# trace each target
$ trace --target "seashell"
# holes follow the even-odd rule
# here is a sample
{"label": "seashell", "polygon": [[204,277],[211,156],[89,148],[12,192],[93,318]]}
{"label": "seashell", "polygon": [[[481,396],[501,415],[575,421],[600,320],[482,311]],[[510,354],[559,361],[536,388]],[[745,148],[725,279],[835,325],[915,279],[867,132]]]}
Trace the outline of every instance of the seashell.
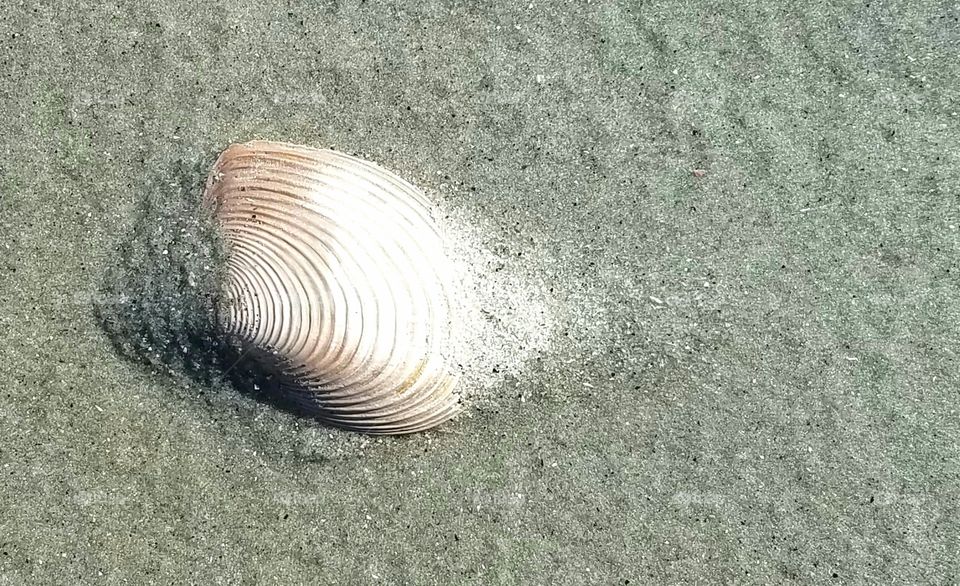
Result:
{"label": "seashell", "polygon": [[280,390],[310,414],[339,427],[375,434],[399,434],[426,430],[451,418],[462,408],[455,387],[459,376],[449,367],[442,352],[449,333],[448,300],[452,269],[426,195],[399,176],[372,163],[334,151],[267,141],[232,145],[219,156],[208,178],[204,200],[221,226],[228,254],[221,326],[280,381]]}

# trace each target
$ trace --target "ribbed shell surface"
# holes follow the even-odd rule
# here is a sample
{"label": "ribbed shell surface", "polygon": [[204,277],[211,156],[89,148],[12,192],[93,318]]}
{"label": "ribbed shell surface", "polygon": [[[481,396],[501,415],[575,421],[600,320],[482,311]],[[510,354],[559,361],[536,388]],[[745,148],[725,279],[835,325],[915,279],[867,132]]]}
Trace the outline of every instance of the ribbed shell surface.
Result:
{"label": "ribbed shell surface", "polygon": [[205,201],[221,225],[228,249],[224,328],[282,373],[283,389],[311,414],[340,427],[376,434],[398,434],[426,430],[454,416],[460,408],[454,389],[456,379],[440,354],[449,328],[447,298],[451,269],[425,194],[400,177],[372,163],[337,152],[275,142],[257,141],[231,145],[219,158],[208,178]]}

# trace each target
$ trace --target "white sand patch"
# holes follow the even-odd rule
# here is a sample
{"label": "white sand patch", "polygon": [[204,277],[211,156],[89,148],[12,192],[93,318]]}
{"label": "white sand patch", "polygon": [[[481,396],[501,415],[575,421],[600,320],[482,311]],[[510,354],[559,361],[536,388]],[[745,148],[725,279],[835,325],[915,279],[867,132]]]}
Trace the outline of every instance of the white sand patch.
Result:
{"label": "white sand patch", "polygon": [[537,269],[541,264],[524,249],[524,257],[495,252],[498,230],[490,221],[478,214],[472,214],[442,201],[437,211],[437,218],[454,271],[454,281],[450,289],[450,336],[446,358],[461,372],[460,392],[467,404],[497,400],[496,393],[507,376],[521,378],[529,361],[547,350],[558,322],[556,305]]}

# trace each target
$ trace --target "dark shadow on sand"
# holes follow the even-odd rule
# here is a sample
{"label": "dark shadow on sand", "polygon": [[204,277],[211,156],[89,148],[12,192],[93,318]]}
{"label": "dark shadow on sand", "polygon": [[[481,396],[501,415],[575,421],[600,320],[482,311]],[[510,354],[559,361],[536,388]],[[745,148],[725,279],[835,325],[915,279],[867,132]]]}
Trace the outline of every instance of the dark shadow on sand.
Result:
{"label": "dark shadow on sand", "polygon": [[[206,172],[215,157],[193,162],[181,161],[168,170],[148,179],[136,212],[137,219],[131,231],[122,237],[116,251],[116,260],[107,272],[93,309],[98,322],[119,354],[129,360],[208,390],[232,388],[237,392],[296,415],[309,416],[293,399],[280,392],[281,380],[266,364],[270,358],[242,348],[222,332],[218,324],[226,254],[211,214],[201,205]],[[224,393],[208,393],[216,401],[231,401]]]}

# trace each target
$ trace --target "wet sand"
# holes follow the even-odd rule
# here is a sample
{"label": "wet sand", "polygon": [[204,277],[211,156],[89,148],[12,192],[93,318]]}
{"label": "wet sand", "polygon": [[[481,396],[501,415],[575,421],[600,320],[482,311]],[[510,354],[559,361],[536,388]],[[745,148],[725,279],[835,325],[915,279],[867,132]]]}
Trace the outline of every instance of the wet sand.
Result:
{"label": "wet sand", "polygon": [[[31,3],[9,7],[0,16],[0,132],[0,540],[0,583],[779,583],[956,583],[960,578],[960,401],[960,149],[958,8],[935,2],[807,3],[478,3],[469,5],[341,2],[225,5],[165,0],[154,4]],[[291,414],[209,372],[203,341],[175,361],[177,333],[194,326],[198,304],[179,304],[186,265],[203,270],[210,249],[190,231],[190,208],[207,166],[227,144],[257,137],[335,148],[377,161],[422,187],[476,234],[485,271],[501,267],[544,294],[556,317],[539,347],[490,377],[489,399],[434,433],[378,440],[332,429]],[[120,267],[131,268],[129,288],[154,297],[161,313],[132,312],[110,278]],[[112,331],[96,308],[113,306],[121,316],[143,318]],[[517,315],[502,297],[490,314]]]}

